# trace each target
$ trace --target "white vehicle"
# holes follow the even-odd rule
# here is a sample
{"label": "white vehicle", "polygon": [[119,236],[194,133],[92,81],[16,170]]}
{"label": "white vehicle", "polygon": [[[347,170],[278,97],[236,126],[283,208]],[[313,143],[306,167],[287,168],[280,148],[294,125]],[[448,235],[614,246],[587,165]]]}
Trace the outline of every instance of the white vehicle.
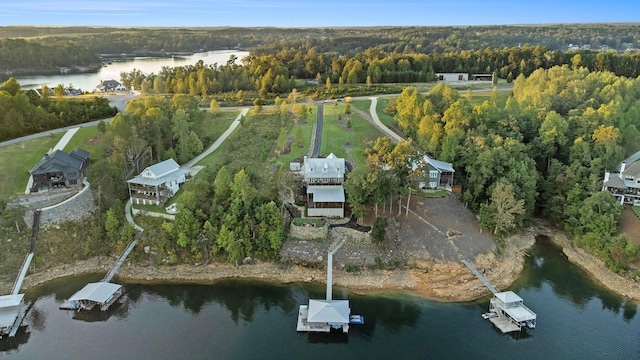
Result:
{"label": "white vehicle", "polygon": [[177,205],[178,204],[174,203],[165,208],[166,212],[170,214],[176,214],[178,212]]}

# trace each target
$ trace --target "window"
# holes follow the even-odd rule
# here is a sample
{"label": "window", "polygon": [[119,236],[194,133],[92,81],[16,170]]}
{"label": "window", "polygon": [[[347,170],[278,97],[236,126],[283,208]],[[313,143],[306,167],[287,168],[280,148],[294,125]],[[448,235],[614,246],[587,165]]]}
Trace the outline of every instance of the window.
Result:
{"label": "window", "polygon": [[438,80],[440,81],[444,81],[444,75],[438,75]]}
{"label": "window", "polygon": [[438,174],[439,174],[437,170],[430,170],[429,173],[429,178],[432,179],[436,179],[438,178]]}
{"label": "window", "polygon": [[458,81],[463,81],[464,80],[463,75],[459,74],[461,75],[458,75]]}

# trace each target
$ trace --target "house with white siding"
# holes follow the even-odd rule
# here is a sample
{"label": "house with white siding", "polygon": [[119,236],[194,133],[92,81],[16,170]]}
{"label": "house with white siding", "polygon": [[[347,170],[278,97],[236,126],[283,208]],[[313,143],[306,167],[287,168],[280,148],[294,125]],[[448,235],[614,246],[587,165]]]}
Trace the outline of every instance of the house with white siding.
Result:
{"label": "house with white siding", "polygon": [[130,198],[133,204],[154,205],[161,206],[179,190],[180,185],[186,181],[186,176],[190,170],[181,169],[177,162],[173,159],[169,159],[148,167],[143,170],[140,174],[127,181],[129,190]]}
{"label": "house with white siding", "polygon": [[343,185],[345,170],[345,159],[337,157],[332,153],[325,158],[309,158],[305,157],[303,166],[304,174],[303,186],[306,188],[307,208],[307,215],[311,217],[344,217],[345,199],[345,194]]}

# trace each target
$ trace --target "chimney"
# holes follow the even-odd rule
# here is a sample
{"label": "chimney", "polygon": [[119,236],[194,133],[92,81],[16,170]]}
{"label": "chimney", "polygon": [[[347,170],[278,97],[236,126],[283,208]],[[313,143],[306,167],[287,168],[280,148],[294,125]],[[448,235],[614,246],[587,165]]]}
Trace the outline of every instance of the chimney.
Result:
{"label": "chimney", "polygon": [[624,160],[621,164],[620,169],[620,170],[621,175],[624,171],[626,167],[626,163]]}
{"label": "chimney", "polygon": [[49,153],[45,153],[44,157],[46,161],[47,160],[49,159]]}

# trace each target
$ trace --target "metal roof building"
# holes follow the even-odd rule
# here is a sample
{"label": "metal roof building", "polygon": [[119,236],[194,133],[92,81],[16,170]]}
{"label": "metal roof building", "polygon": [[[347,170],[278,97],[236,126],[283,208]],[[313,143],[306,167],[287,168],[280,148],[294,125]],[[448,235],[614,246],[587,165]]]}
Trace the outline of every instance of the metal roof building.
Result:
{"label": "metal roof building", "polygon": [[91,310],[95,305],[99,305],[104,312],[107,308],[112,304],[122,295],[122,286],[120,285],[107,282],[99,282],[95,283],[90,283],[70,297],[65,304],[60,307],[64,309],[85,310]]}

